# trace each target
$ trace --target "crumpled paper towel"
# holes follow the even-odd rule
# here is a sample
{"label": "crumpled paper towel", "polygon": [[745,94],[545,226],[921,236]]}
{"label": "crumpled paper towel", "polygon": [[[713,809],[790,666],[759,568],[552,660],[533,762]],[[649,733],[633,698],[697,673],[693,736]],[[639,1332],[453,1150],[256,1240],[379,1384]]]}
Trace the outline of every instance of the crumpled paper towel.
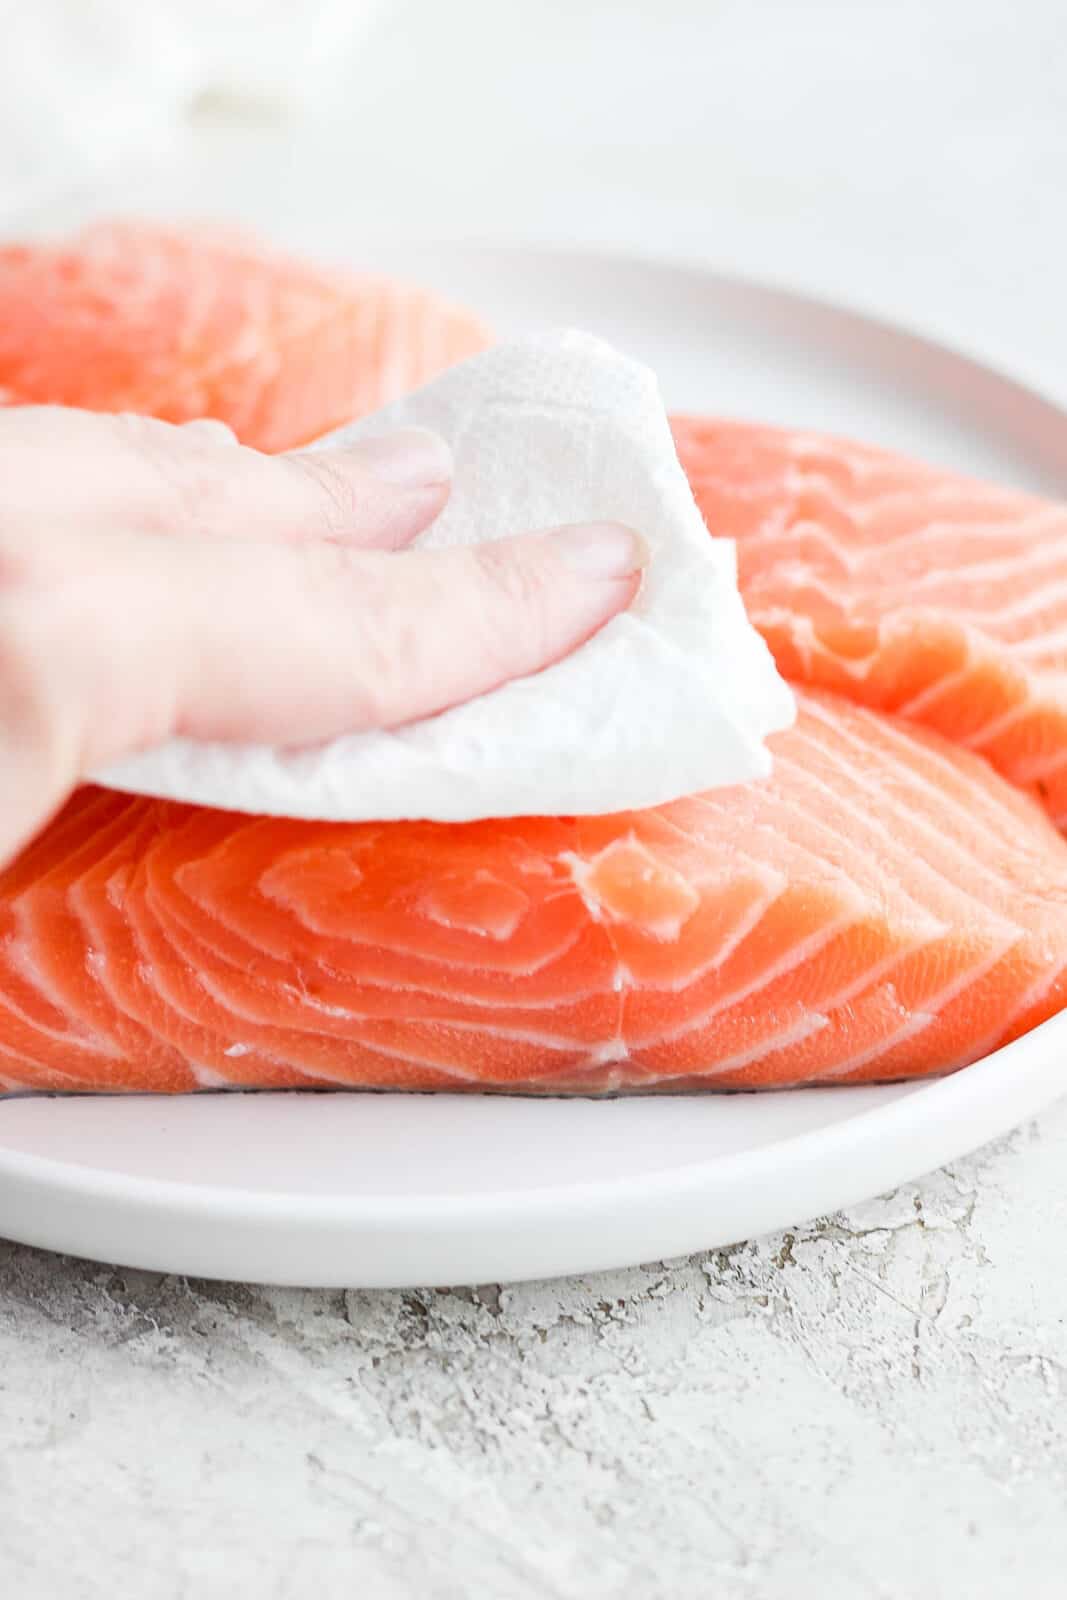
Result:
{"label": "crumpled paper towel", "polygon": [[455,480],[448,507],[419,543],[426,547],[475,543],[515,532],[587,520],[620,520],[643,533],[653,556],[636,603],[568,658],[465,704],[395,731],[362,733],[299,752],[176,740],[114,766],[99,780],[116,788],[250,812],[332,820],[433,819],[452,822],[499,816],[603,813],[650,806],[697,791],[765,776],[772,766],[763,739],[794,720],[794,699],[742,608],[732,542],[709,538],[679,463],[653,373],[589,335],[564,331],[501,344],[452,369],[412,396],[319,442],[324,446],[410,424],[437,429],[455,453]]}

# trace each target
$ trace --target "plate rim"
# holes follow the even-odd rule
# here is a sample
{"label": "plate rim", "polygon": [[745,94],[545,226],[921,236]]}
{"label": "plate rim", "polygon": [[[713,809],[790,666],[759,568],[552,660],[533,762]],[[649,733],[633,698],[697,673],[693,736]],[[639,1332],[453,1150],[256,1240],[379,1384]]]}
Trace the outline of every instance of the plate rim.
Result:
{"label": "plate rim", "polygon": [[[1023,1056],[1062,1032],[1067,1043],[1067,1007],[1028,1032],[972,1064],[940,1077],[861,1086],[871,1090],[911,1090],[830,1123],[779,1138],[759,1147],[627,1177],[581,1181],[515,1189],[479,1190],[476,1196],[426,1190],[403,1196],[319,1196],[304,1192],[204,1185],[137,1176],[25,1152],[0,1144],[0,1175],[51,1181],[56,1188],[68,1183],[112,1199],[148,1199],[150,1204],[238,1212],[253,1201],[257,1210],[324,1218],[341,1210],[347,1218],[363,1212],[365,1222],[381,1223],[380,1209],[412,1221],[431,1205],[436,1215],[447,1211],[455,1222],[490,1205],[497,1210],[525,1211],[578,1201],[606,1205],[633,1199],[636,1188],[646,1197],[681,1186],[696,1190],[729,1177],[732,1167],[772,1163],[785,1149],[797,1156],[813,1155],[838,1141],[852,1145],[889,1125],[911,1122],[918,1110],[951,1111],[961,1102],[985,1103],[991,1078],[999,1079],[1016,1056]],[[1020,1094],[1020,1113],[1012,1128],[1067,1093],[1066,1081],[1049,1093],[1043,1083],[1030,1094]],[[193,1096],[203,1104],[214,1098],[230,1101],[244,1093],[280,1101],[292,1096],[328,1100],[331,1095],[295,1089],[282,1091],[225,1091]],[[168,1105],[169,1095],[58,1095],[49,1093],[8,1099],[105,1101],[111,1099]],[[545,1097],[561,1103],[614,1104],[619,1099],[582,1096]],[[435,1096],[384,1091],[385,1096],[410,1103]],[[941,1143],[951,1152],[955,1144],[950,1116],[937,1125],[949,1130]],[[707,1102],[714,1092],[672,1096],[673,1100]],[[820,1095],[825,1088],[813,1086],[776,1093]],[[518,1103],[531,1097],[503,1094],[492,1098]],[[976,1148],[972,1133],[962,1135],[966,1149]],[[1013,1076],[1013,1084],[1025,1087],[1025,1074]],[[362,1091],[342,1089],[334,1092],[358,1097]],[[938,1160],[955,1159],[952,1152]]]}
{"label": "plate rim", "polygon": [[664,255],[631,247],[617,249],[596,245],[574,245],[548,238],[525,241],[485,234],[459,239],[443,233],[428,235],[378,231],[360,235],[361,245],[369,251],[430,250],[457,257],[476,255],[582,262],[607,268],[630,267],[653,273],[667,273],[712,285],[717,292],[756,296],[785,308],[801,308],[842,325],[851,324],[949,361],[980,382],[992,381],[1011,393],[1012,399],[1047,411],[1050,424],[1067,426],[1067,403],[1027,377],[1014,374],[1004,364],[916,322],[890,315],[851,299],[837,298],[789,281],[736,271],[690,254]]}

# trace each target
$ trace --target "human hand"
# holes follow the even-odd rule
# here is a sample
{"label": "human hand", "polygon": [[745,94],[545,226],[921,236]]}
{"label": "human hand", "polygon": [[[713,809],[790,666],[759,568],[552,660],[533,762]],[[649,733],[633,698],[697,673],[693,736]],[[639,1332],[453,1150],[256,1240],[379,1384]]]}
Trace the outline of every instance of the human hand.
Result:
{"label": "human hand", "polygon": [[540,669],[571,651],[632,601],[639,585],[645,547],[637,535],[610,523],[538,532],[462,550],[404,551],[446,504],[452,462],[442,439],[412,429],[341,450],[268,457],[240,446],[219,422],[173,425],[145,418],[37,407],[0,410],[0,754],[4,783],[0,811],[0,864],[22,845],[89,771],[172,736],[301,745],[353,731],[404,724]]}

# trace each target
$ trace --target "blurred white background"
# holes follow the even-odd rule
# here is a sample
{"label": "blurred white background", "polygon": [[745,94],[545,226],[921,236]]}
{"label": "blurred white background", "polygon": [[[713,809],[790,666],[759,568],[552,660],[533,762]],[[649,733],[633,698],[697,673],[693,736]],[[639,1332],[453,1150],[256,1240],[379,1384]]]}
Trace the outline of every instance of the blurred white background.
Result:
{"label": "blurred white background", "polygon": [[598,244],[702,260],[890,314],[1067,396],[1067,320],[1062,313],[1067,241],[1067,32],[1061,0],[1026,0],[1011,7],[979,0],[533,0],[306,0],[145,0],[136,7],[119,0],[39,0],[31,9],[8,1],[0,99],[0,219],[11,232],[27,212],[62,219],[64,204],[238,215],[293,241],[328,239],[332,218],[355,213],[368,233]]}

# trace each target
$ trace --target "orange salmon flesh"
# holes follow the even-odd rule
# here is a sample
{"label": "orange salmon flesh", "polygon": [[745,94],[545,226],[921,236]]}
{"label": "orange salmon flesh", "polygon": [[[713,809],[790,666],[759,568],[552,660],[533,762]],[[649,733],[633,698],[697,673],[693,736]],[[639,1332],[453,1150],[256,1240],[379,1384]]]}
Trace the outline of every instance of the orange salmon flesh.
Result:
{"label": "orange salmon flesh", "polygon": [[179,1090],[224,1086],[334,1085],[423,1089],[492,1088],[554,1093],[657,1088],[748,1088],[908,1077],[960,1068],[1061,1008],[1067,982],[1067,845],[1035,804],[974,757],[936,737],[828,695],[803,691],[798,726],[773,738],[773,777],[649,810],[604,818],[338,825],[257,818],[85,788],[0,879],[0,1078],[7,1088]]}
{"label": "orange salmon flesh", "polygon": [[[580,1093],[885,1081],[955,1071],[1055,1014],[1067,999],[1067,812],[1067,564],[1067,510],[1020,493],[970,482],[867,446],[758,425],[675,417],[675,443],[711,533],[736,540],[744,603],[800,699],[797,727],[772,739],[772,778],[632,814],[469,823],[318,824],[247,816],[83,788],[0,877],[0,1088],[97,1091],[316,1086]],[[0,400],[226,421],[244,443],[272,452],[297,447],[413,388],[492,341],[481,318],[420,288],[306,265],[234,232],[118,223],[93,227],[68,244],[0,248]]]}

